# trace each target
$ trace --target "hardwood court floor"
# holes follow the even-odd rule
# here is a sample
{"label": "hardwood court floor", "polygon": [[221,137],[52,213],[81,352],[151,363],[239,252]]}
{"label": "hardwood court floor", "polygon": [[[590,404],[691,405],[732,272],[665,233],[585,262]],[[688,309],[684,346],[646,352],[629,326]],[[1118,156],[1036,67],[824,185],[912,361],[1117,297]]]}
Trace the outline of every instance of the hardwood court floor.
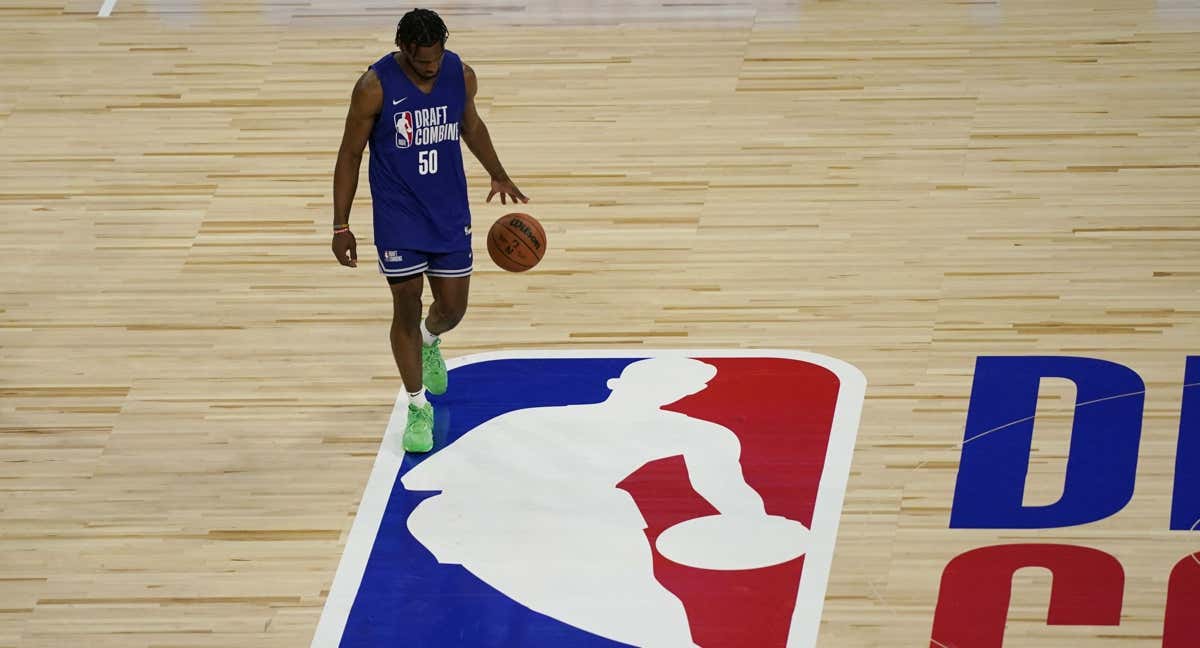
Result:
{"label": "hardwood court floor", "polygon": [[[443,346],[449,356],[503,349],[734,347],[801,349],[834,356],[860,367],[870,381],[820,635],[823,646],[927,646],[941,569],[971,547],[1023,540],[1081,542],[1117,555],[1128,576],[1122,625],[1103,629],[1044,626],[1047,576],[1018,576],[1006,646],[1159,646],[1166,574],[1198,541],[1167,529],[1184,358],[1197,349],[1200,233],[1200,7],[1193,1],[937,2],[827,2],[631,5],[454,3],[440,7],[457,50],[480,74],[479,104],[503,161],[548,229],[549,254],[535,272],[508,276],[479,255],[471,311]],[[387,348],[388,293],[370,261],[354,271],[337,266],[328,250],[332,171],[351,87],[363,68],[388,50],[400,9],[366,2],[120,1],[106,20],[93,0],[6,0],[0,4],[0,494],[0,647],[302,646],[310,640],[400,382]],[[1105,358],[1137,370],[1148,386],[1136,495],[1126,510],[1100,523],[1061,531],[961,531],[947,526],[975,357],[991,354],[1068,354]],[[1072,391],[1055,387],[1043,394],[1027,501],[1052,503],[1061,489]],[[370,260],[370,204],[364,163],[352,221],[364,258]],[[509,210],[488,204],[480,166],[468,161],[477,227]]]}

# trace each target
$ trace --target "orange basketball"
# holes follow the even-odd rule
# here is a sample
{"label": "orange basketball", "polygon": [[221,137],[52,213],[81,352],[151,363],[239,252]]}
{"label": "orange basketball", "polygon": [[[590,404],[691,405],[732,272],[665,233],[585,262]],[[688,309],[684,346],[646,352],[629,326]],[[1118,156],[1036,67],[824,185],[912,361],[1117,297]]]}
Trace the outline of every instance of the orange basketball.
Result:
{"label": "orange basketball", "polygon": [[545,251],[547,242],[545,232],[540,223],[530,215],[523,213],[510,213],[497,220],[492,226],[488,234],[487,247],[490,256],[497,266],[509,272],[522,272],[535,266],[541,259]]}

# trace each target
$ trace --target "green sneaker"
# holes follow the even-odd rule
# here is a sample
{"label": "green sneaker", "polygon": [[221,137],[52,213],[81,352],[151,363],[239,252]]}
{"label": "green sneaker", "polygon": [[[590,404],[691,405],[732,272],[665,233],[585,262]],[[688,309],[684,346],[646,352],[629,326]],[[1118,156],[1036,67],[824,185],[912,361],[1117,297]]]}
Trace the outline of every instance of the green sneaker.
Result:
{"label": "green sneaker", "polygon": [[428,392],[438,396],[446,392],[448,380],[447,370],[439,348],[440,344],[440,338],[431,344],[422,346],[422,355],[423,383]]}
{"label": "green sneaker", "polygon": [[418,453],[429,452],[433,446],[432,432],[433,428],[433,404],[427,403],[423,408],[410,404],[408,408],[407,422],[402,443],[405,452]]}

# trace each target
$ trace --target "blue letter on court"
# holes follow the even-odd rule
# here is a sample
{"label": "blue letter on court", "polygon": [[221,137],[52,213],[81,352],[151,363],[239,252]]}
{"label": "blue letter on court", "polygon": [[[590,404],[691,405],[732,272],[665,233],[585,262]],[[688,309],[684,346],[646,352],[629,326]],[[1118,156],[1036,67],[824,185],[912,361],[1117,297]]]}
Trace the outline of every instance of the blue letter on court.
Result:
{"label": "blue letter on court", "polygon": [[[1137,373],[1120,364],[1092,358],[1052,356],[980,356],[977,361],[950,524],[950,528],[1052,528],[1091,523],[1115,514],[1129,502],[1134,489],[1145,387]],[[1039,383],[1041,378],[1065,378],[1075,382],[1077,394],[1064,490],[1059,501],[1047,506],[1023,506],[1023,499],[1031,448]]]}
{"label": "blue letter on court", "polygon": [[1190,355],[1187,359],[1181,405],[1179,433],[1175,470],[1175,480],[1170,529],[1175,530],[1200,530],[1200,357]]}

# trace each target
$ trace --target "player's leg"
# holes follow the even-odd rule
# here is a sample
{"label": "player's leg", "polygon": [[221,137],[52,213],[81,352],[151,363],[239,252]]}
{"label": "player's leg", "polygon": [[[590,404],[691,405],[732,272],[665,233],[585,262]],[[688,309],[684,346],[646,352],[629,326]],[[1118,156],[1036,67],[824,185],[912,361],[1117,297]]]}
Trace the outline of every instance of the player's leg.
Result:
{"label": "player's leg", "polygon": [[422,352],[423,381],[432,394],[443,394],[447,387],[447,373],[440,349],[440,335],[454,328],[466,313],[472,267],[472,256],[469,249],[461,252],[431,256],[427,274],[434,299],[426,318],[421,325],[423,343]]}
{"label": "player's leg", "polygon": [[465,250],[444,254],[430,255],[427,273],[434,300],[430,308],[425,324],[430,334],[438,336],[454,328],[461,320],[466,312],[471,274],[473,270],[473,256],[469,247]]}
{"label": "player's leg", "polygon": [[422,308],[423,278],[421,273],[404,277],[387,277],[392,294],[393,312],[390,333],[391,347],[396,364],[407,392],[411,394],[419,392],[423,387],[420,360],[420,348],[421,344],[420,323]]}
{"label": "player's leg", "polygon": [[430,307],[425,323],[428,330],[435,336],[439,336],[457,326],[463,318],[467,310],[470,282],[470,276],[454,277],[442,277],[430,274],[429,281],[434,300]]}
{"label": "player's leg", "polygon": [[404,450],[411,452],[427,452],[432,448],[433,406],[426,400],[422,383],[420,322],[422,312],[423,272],[427,266],[425,259],[413,253],[390,251],[391,257],[380,256],[380,270],[387,278],[392,295],[393,315],[390,333],[390,341],[394,359],[409,397],[409,411],[403,441]]}

